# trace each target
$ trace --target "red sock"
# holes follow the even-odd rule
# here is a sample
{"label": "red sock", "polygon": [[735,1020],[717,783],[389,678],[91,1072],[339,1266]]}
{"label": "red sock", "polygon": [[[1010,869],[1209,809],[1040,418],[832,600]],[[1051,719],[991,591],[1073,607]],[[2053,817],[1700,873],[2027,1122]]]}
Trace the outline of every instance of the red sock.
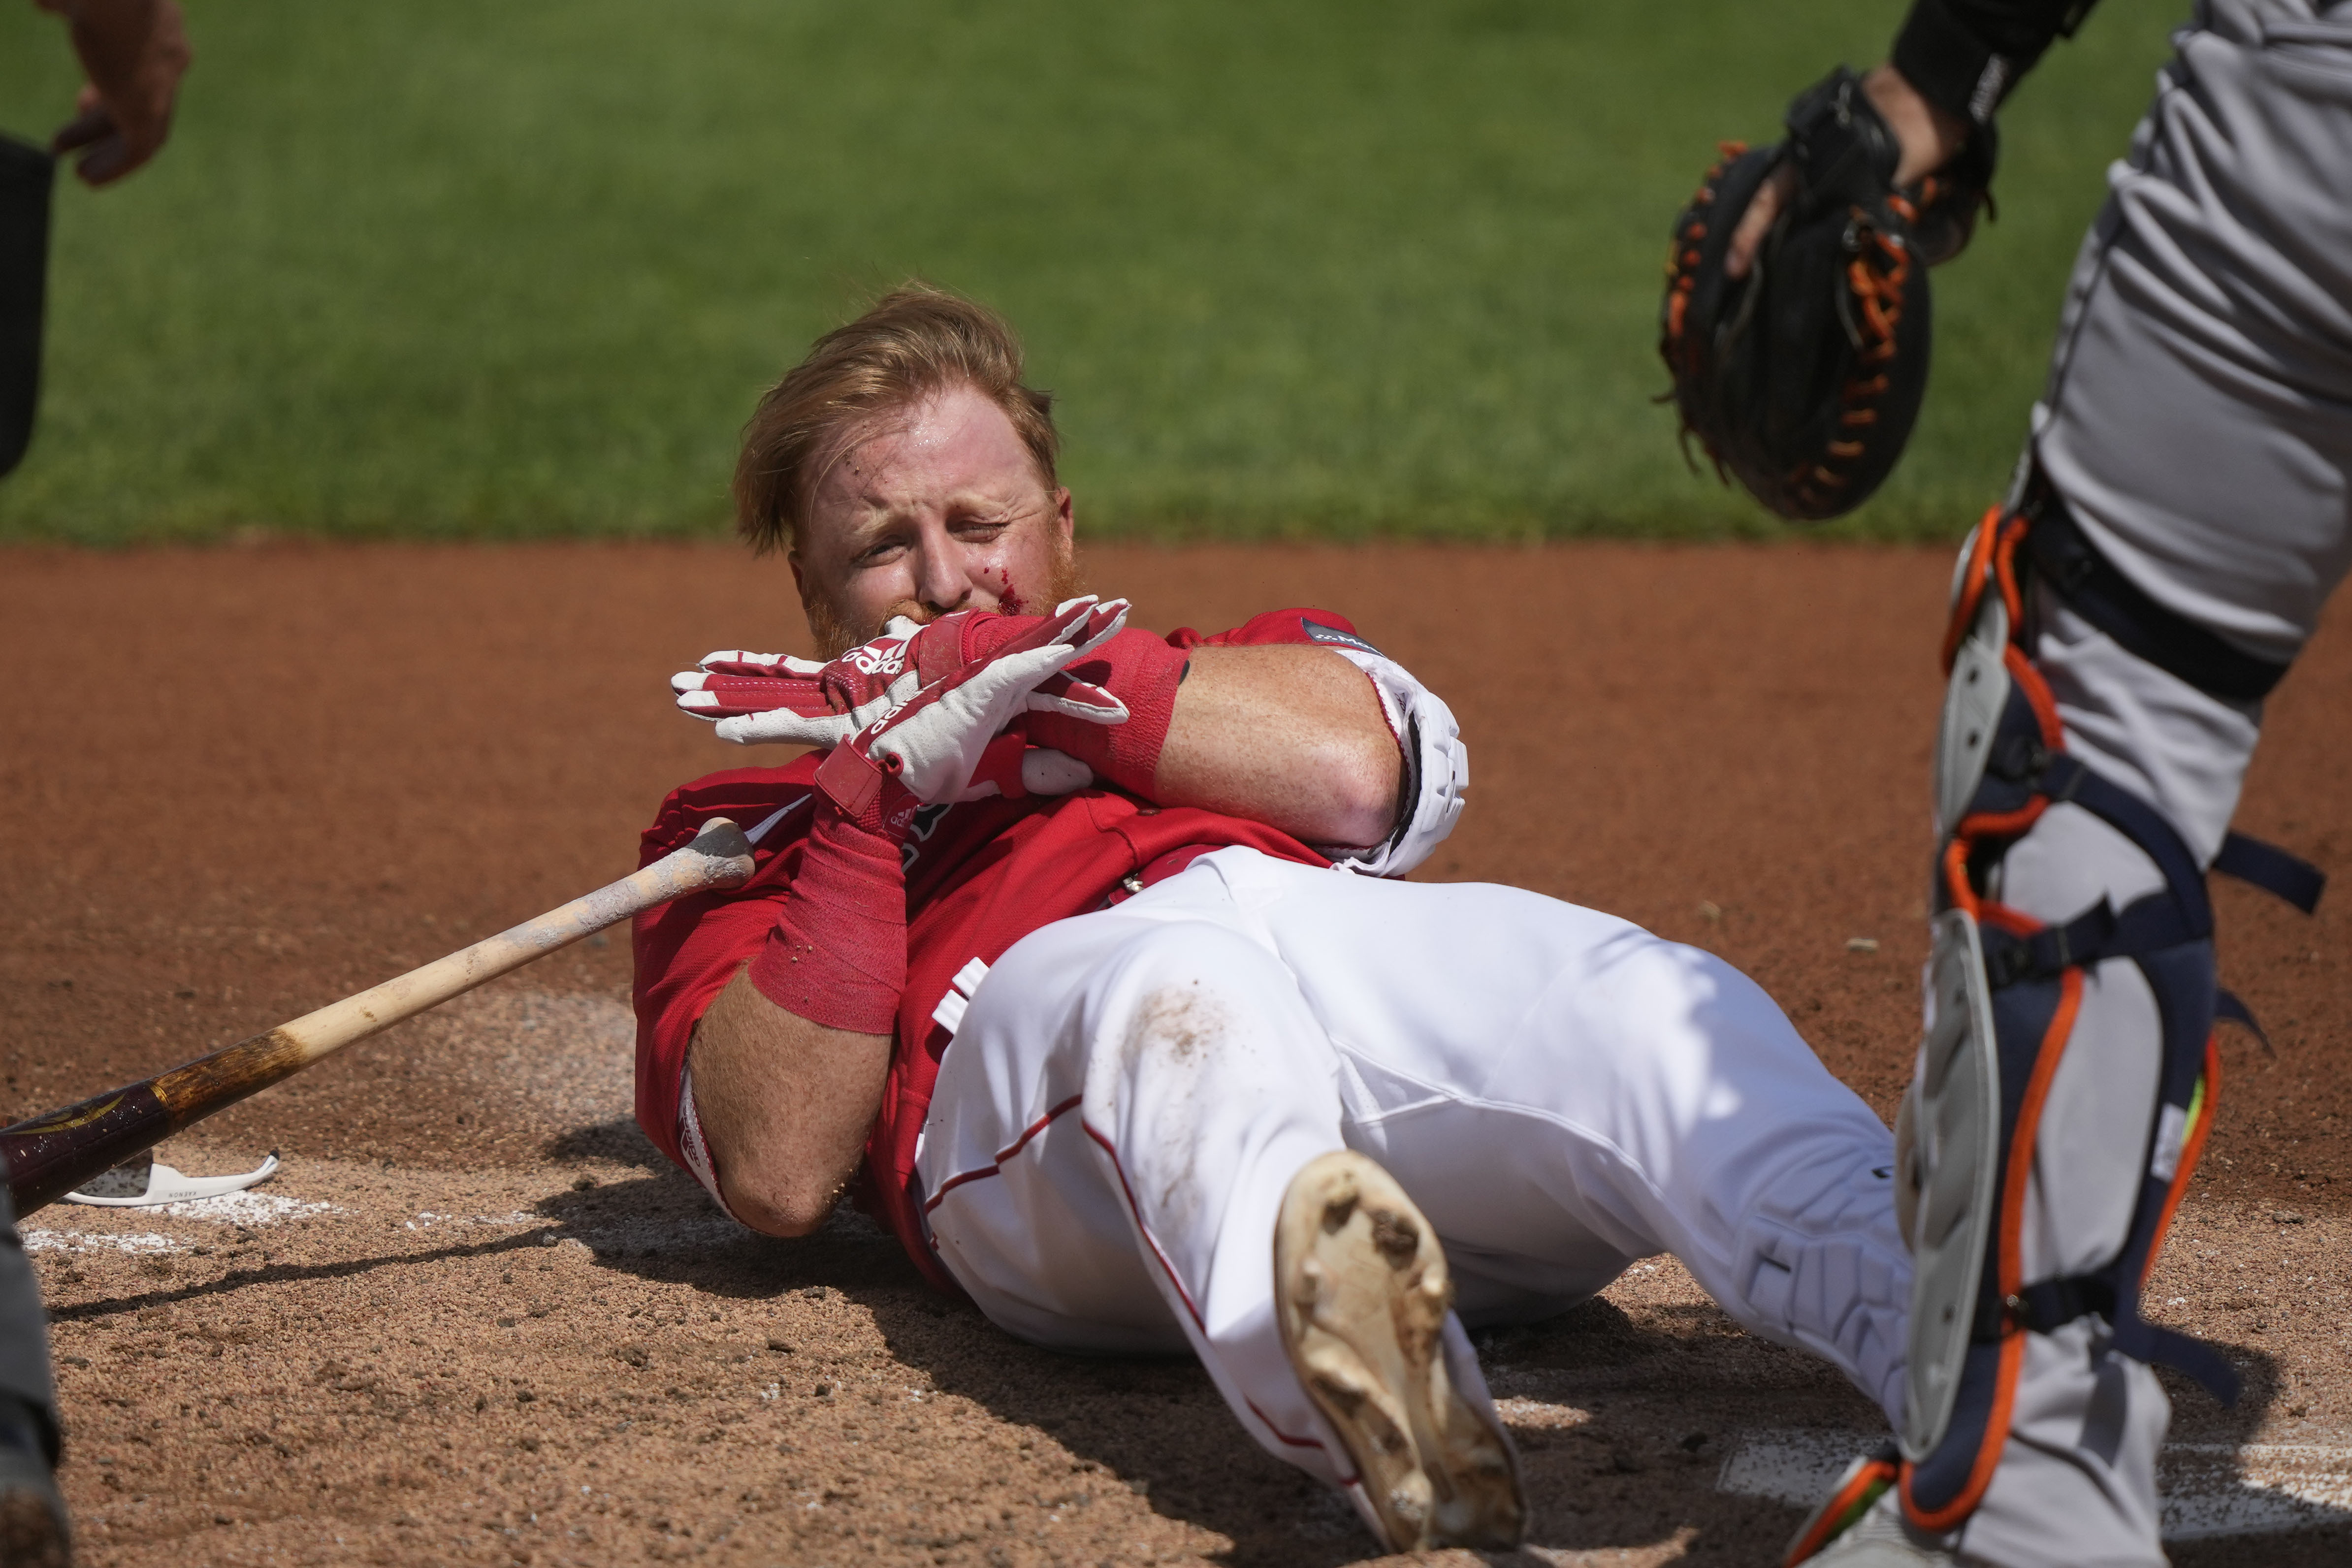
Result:
{"label": "red sock", "polygon": [[1127,706],[1129,716],[1123,724],[1098,725],[1060,714],[1039,712],[1028,715],[1027,730],[1030,744],[1059,750],[1087,763],[1098,778],[1129,792],[1149,798],[1171,719],[1176,694],[1190,656],[1146,630],[1126,630],[1065,672],[1070,678],[1107,688]]}
{"label": "red sock", "polygon": [[864,1034],[890,1035],[907,977],[906,904],[901,852],[896,840],[855,822],[821,795],[802,860],[770,937],[751,961],[748,971],[753,986],[776,1006],[822,1026]]}

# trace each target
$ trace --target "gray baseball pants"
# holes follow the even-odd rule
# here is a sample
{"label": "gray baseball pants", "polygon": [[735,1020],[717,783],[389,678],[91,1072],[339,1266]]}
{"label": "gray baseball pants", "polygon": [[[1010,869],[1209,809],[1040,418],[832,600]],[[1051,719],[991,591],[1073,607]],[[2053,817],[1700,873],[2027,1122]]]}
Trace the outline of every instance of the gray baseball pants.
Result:
{"label": "gray baseball pants", "polygon": [[[2352,559],[2352,5],[2298,0],[2204,0],[2177,47],[2080,256],[2065,304],[2048,391],[2033,413],[2032,453],[2098,549],[2151,599],[2250,653],[2282,664],[2300,650]],[[2012,1566],[2161,1563],[2154,1461],[2170,1416],[2166,1396],[2147,1366],[2105,1352],[2095,1318],[2032,1337],[2001,1467],[1958,1543],[1967,1552]],[[2159,808],[2203,863],[2219,852],[2261,728],[2262,705],[2217,699],[2133,656],[2046,593],[2032,608],[2035,659],[2053,687],[2070,752]],[[2107,960],[2087,974],[2084,1004],[2042,1116],[2026,1226],[2027,1280],[2099,1266],[2121,1246],[2139,1183],[2159,1058],[2154,998],[2129,960]],[[2161,883],[2144,852],[2077,807],[2056,806],[2010,852],[2001,867],[2001,901],[2053,923],[2074,917],[2105,894],[2118,907]]]}
{"label": "gray baseball pants", "polygon": [[47,1424],[51,1440],[58,1431],[56,1397],[45,1315],[34,1270],[26,1254],[5,1185],[0,1186],[0,1395],[18,1399],[33,1417]]}

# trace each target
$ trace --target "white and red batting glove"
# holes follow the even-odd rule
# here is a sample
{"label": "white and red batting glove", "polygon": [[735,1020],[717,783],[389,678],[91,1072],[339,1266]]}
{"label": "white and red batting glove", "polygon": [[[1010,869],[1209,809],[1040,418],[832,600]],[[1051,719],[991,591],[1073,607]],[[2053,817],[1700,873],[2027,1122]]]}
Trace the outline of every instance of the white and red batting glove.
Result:
{"label": "white and red batting glove", "polygon": [[803,718],[829,716],[835,720],[820,744],[833,745],[883,716],[913,695],[922,684],[905,647],[923,628],[906,617],[893,617],[881,636],[831,662],[739,650],[715,651],[704,656],[694,670],[677,673],[670,679],[677,707],[690,716],[715,722],[718,737],[737,744],[760,744],[782,738],[761,722],[770,712],[789,714]]}
{"label": "white and red batting glove", "polygon": [[[1072,703],[1065,696],[1042,695],[1041,688],[1121,632],[1129,606],[1122,600],[1101,605],[1090,597],[1071,601],[1051,617],[994,619],[1019,622],[1015,634],[940,679],[927,683],[913,695],[835,747],[814,777],[818,789],[845,812],[885,831],[901,832],[918,805],[949,803],[992,793],[983,768],[992,752],[1002,755],[1022,737],[1006,727],[1041,703],[1058,715],[1072,707],[1095,715],[1094,725],[1115,724],[1127,716],[1115,703]],[[831,722],[828,716],[803,719],[812,729]]]}
{"label": "white and red batting glove", "polygon": [[992,758],[1020,758],[1021,737],[1001,734],[1044,682],[1119,632],[1126,605],[1098,606],[1090,599],[1074,601],[1051,618],[1029,618],[1021,632],[989,653],[922,687],[890,711],[833,747],[814,776],[819,801],[802,859],[771,936],[747,968],[751,984],[774,1005],[823,1026],[866,1034],[891,1033],[906,976],[903,847],[919,807],[970,799],[1004,786],[982,776]]}
{"label": "white and red batting glove", "polygon": [[[896,617],[882,636],[826,664],[783,655],[719,652],[671,679],[680,710],[715,723],[719,737],[740,744],[779,742],[835,747],[951,670],[989,655],[1051,619],[962,611],[924,626]],[[1115,631],[1088,642],[1082,657],[1030,691],[1015,716],[1029,743],[1015,778],[1003,761],[1016,755],[1008,747],[980,770],[982,779],[999,779],[1005,794],[1060,794],[1099,779],[1150,799],[1188,654],[1148,632]],[[1126,601],[1111,601],[1101,609],[1125,615]],[[1057,608],[1057,617],[1088,601],[1075,599]]]}
{"label": "white and red batting glove", "polygon": [[[839,744],[909,700],[919,690],[1002,649],[1048,622],[1093,601],[1090,597],[1065,601],[1051,617],[1005,615],[988,612],[958,612],[924,625],[902,616],[890,619],[883,634],[828,663],[736,650],[714,652],[670,680],[677,706],[691,716],[713,721],[719,738],[739,744],[789,743],[827,747]],[[1027,702],[1029,710],[1059,713],[1094,723],[1119,723],[1126,716],[1116,698],[1058,675]],[[1125,601],[1115,601],[1102,609],[1125,612]]]}

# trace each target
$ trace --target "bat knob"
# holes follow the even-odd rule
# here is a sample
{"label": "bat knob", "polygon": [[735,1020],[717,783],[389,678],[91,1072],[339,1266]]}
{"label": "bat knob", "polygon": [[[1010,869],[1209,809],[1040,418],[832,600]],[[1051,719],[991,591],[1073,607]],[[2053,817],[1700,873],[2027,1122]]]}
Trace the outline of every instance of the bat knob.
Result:
{"label": "bat knob", "polygon": [[755,871],[751,844],[740,828],[729,818],[713,818],[705,822],[688,848],[709,862],[705,871],[706,887],[732,888],[749,880]]}

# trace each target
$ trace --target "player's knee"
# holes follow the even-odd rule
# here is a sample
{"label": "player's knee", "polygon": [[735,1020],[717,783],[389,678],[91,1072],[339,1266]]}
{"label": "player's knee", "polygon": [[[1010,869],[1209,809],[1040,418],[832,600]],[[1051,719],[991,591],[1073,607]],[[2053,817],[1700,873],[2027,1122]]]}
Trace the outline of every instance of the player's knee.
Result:
{"label": "player's knee", "polygon": [[1117,1068],[1121,1077],[1175,1070],[1195,1071],[1227,1055],[1231,1040],[1260,1032],[1286,998],[1296,1005],[1297,983],[1276,956],[1241,934],[1211,923],[1155,922],[1124,948],[1109,969],[1109,984],[1102,995],[1108,1006],[1096,1020],[1096,1038],[1118,1046],[1104,1055],[1099,1065]]}

